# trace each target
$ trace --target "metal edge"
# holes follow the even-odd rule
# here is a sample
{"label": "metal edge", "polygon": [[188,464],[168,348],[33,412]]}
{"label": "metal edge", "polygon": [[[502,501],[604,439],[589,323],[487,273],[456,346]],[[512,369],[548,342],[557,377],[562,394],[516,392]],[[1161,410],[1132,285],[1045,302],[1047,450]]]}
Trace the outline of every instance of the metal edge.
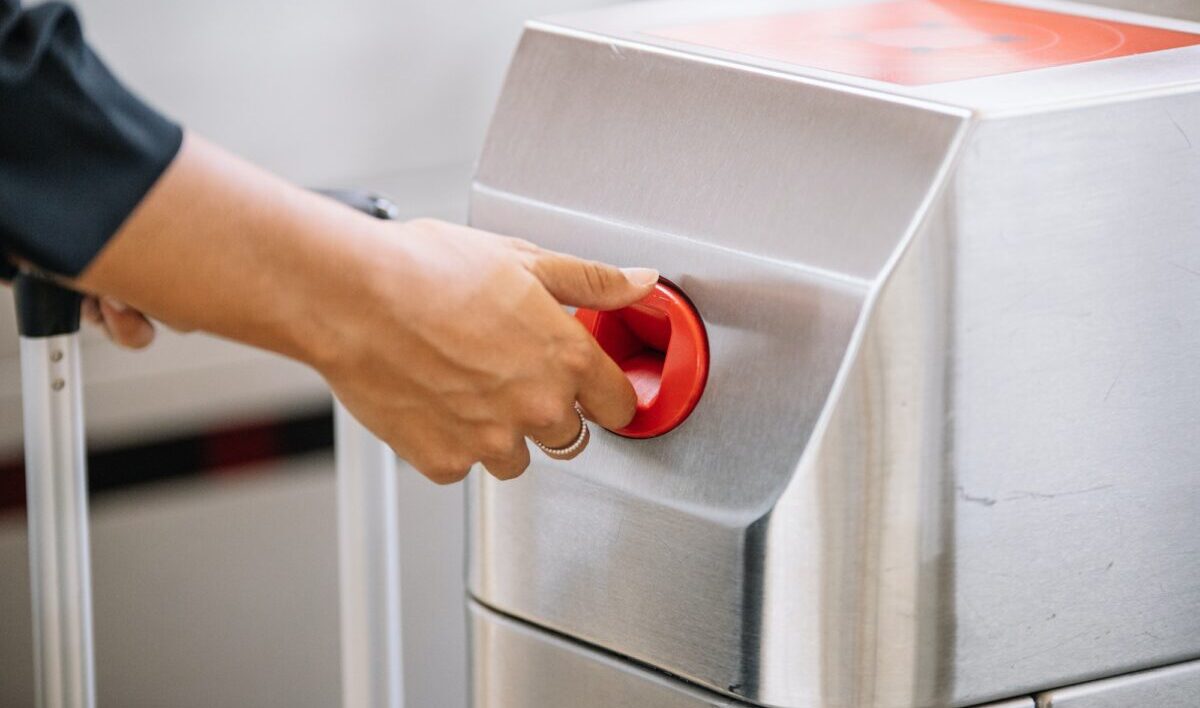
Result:
{"label": "metal edge", "polygon": [[539,32],[577,39],[614,48],[622,48],[715,66],[859,96],[924,110],[962,117],[970,116],[973,111],[969,108],[903,94],[886,90],[887,84],[880,81],[877,88],[774,69],[758,64],[717,57],[662,45],[560,25],[548,20],[529,20],[525,26],[525,32]]}

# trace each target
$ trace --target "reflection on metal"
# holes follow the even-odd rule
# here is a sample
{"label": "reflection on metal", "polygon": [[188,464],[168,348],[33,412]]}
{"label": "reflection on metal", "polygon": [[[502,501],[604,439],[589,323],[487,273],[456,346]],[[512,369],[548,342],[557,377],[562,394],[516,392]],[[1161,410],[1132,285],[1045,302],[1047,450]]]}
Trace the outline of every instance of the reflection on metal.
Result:
{"label": "reflection on metal", "polygon": [[339,585],[343,707],[403,708],[402,645],[400,611],[398,504],[395,457],[393,451],[368,432],[339,402],[335,415],[336,434]]}
{"label": "reflection on metal", "polygon": [[[585,455],[567,465],[538,459],[525,477],[503,484],[481,477],[471,483],[469,587],[480,601],[503,612],[674,674],[729,697],[785,708],[965,706],[1200,655],[1200,570],[1194,513],[1200,506],[1200,449],[1192,443],[1200,401],[1200,242],[1194,230],[1200,219],[1200,46],[924,86],[903,86],[649,37],[657,29],[831,4],[780,0],[696,3],[641,3],[533,23],[519,46],[481,159],[472,197],[472,223],[591,258],[657,267],[692,299],[708,328],[712,364],[706,393],[684,426],[660,438],[637,442],[598,432]],[[1200,26],[1080,6],[1077,12],[1193,33]]]}
{"label": "reflection on metal", "polygon": [[[750,708],[750,704],[699,689],[667,675],[634,665],[591,648],[496,613],[474,602],[468,602],[473,652],[471,708],[502,708],[542,706],[568,706],[574,708]],[[1032,698],[1019,698],[977,708],[1035,708]]]}
{"label": "reflection on metal", "polygon": [[472,671],[472,708],[504,708],[544,706],[567,706],[579,708],[731,708],[750,705],[692,687],[659,673],[636,667],[575,643],[502,616],[470,601],[469,606],[471,642],[474,649]]}
{"label": "reflection on metal", "polygon": [[1194,708],[1200,704],[1200,660],[1160,669],[1151,670],[1042,693],[1037,698],[1039,708],[1129,708],[1135,706],[1159,708]]}
{"label": "reflection on metal", "polygon": [[77,333],[45,337],[21,337],[20,344],[26,461],[26,476],[37,705],[43,708],[89,708],[95,705],[95,685],[86,468],[79,345]]}

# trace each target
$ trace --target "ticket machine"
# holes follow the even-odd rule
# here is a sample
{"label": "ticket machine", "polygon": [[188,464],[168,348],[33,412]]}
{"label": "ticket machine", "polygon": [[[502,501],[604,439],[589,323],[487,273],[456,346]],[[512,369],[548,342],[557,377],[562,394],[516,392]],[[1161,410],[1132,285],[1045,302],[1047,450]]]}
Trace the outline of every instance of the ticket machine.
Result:
{"label": "ticket machine", "polygon": [[[472,225],[590,258],[658,268],[687,317],[673,320],[662,306],[580,316],[637,382],[643,419],[665,400],[691,400],[651,431],[597,431],[584,455],[568,463],[536,458],[527,475],[506,483],[477,474],[470,491],[469,572],[474,708],[766,706],[777,708],[1200,706],[1200,630],[1200,24],[1054,0],[669,0],[637,3],[529,23],[511,65],[472,187]],[[672,366],[702,346],[705,371]]]}

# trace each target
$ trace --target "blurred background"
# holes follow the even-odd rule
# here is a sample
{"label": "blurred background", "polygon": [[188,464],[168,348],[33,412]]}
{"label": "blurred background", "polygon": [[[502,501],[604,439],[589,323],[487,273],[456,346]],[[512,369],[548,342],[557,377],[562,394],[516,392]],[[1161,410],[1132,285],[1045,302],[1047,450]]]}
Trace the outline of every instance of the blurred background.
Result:
{"label": "blurred background", "polygon": [[[99,700],[108,706],[335,706],[340,700],[331,402],[318,377],[292,362],[203,336],[163,333],[147,353],[120,352],[89,331],[84,346],[87,413],[91,452],[95,625]],[[172,0],[78,0],[87,34],[118,75],[166,113],[221,144],[305,186],[367,187],[395,198],[405,214],[463,220],[468,180],[510,55],[525,18],[601,4],[598,0],[507,0],[500,2],[385,0]],[[400,479],[407,705],[446,708],[467,705],[462,575],[462,487],[436,487],[409,470]],[[0,288],[0,707],[33,705],[17,345],[8,292]],[[1200,5],[1169,0],[1095,0],[1100,4],[1200,19]]]}
{"label": "blurred background", "polygon": [[[335,510],[330,396],[318,377],[295,363],[205,336],[164,333],[145,353],[119,352],[94,331],[84,335],[85,396],[91,458],[95,624],[99,700],[107,706],[334,706],[340,703]],[[87,36],[112,69],[151,103],[195,131],[304,186],[366,187],[394,197],[405,214],[463,221],[468,181],[503,74],[525,18],[602,4],[593,0],[506,0],[502,2],[383,0],[171,0],[77,0]],[[436,487],[409,470],[400,479],[407,705],[451,708],[466,704],[465,632],[462,578],[462,487]],[[17,344],[8,290],[0,288],[0,707],[34,705]]]}

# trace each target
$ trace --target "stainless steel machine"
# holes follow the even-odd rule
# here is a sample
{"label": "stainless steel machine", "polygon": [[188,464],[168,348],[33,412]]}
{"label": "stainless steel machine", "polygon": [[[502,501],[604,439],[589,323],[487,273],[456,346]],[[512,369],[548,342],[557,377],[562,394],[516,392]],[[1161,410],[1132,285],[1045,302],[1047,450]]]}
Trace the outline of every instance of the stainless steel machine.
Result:
{"label": "stainless steel machine", "polygon": [[[653,438],[598,433],[583,456],[569,464],[537,459],[527,475],[506,484],[478,475],[471,490],[469,574],[475,708],[763,706],[821,708],[1200,706],[1200,464],[1200,24],[1054,0],[700,0],[639,3],[530,23],[513,60],[472,188],[472,223],[582,256],[658,268],[700,316],[708,359],[702,396],[679,426]],[[647,348],[669,364],[674,339]]]}

